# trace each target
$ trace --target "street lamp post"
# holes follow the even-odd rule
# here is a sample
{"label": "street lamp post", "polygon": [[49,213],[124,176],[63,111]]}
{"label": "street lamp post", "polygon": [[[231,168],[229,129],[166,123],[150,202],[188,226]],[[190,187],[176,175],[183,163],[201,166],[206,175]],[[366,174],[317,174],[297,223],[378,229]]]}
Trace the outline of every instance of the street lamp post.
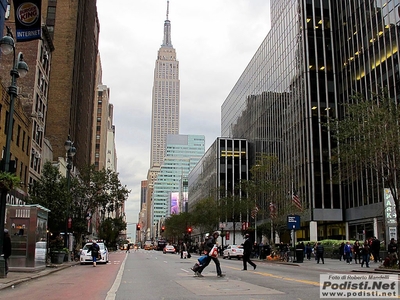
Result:
{"label": "street lamp post", "polygon": [[[66,173],[67,181],[67,191],[70,192],[70,187],[72,163],[72,159],[73,157],[76,153],[76,149],[73,145],[73,142],[71,141],[69,135],[68,138],[64,145],[65,147],[67,159],[67,175]],[[68,232],[72,225],[72,218],[70,215],[70,209],[69,204],[67,201],[66,221],[65,242],[65,247],[68,248]]]}
{"label": "street lamp post", "polygon": [[221,242],[222,252],[224,249],[224,237],[226,234],[226,232],[224,236],[224,229],[226,225],[224,222],[220,222],[219,225],[219,226],[221,230]]}
{"label": "street lamp post", "polygon": [[[10,154],[11,140],[13,128],[14,102],[18,95],[16,83],[17,78],[23,78],[27,73],[29,69],[27,64],[23,60],[23,55],[20,51],[16,59],[15,42],[11,30],[7,25],[7,35],[0,40],[0,50],[5,55],[13,53],[13,66],[10,72],[11,78],[11,84],[8,89],[8,93],[10,97],[9,115],[7,121],[7,127],[6,143],[3,155],[2,164],[2,171],[6,172],[10,172]],[[4,232],[6,202],[8,190],[4,188],[0,190],[1,194],[0,199],[0,278],[5,278],[7,275],[5,271],[5,261],[3,256]]]}

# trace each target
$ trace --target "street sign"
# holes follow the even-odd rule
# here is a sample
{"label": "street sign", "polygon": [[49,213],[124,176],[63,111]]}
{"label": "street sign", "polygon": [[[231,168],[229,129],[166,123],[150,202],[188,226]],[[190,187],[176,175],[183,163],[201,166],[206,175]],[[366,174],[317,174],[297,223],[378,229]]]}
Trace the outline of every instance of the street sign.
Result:
{"label": "street sign", "polygon": [[287,228],[290,230],[296,230],[300,229],[300,216],[298,215],[288,215],[287,218]]}

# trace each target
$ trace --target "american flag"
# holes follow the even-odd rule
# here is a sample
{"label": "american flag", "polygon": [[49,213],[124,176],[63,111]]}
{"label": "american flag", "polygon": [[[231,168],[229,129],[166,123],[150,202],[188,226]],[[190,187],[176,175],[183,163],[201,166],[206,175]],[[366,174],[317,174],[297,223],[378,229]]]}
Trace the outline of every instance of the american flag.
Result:
{"label": "american flag", "polygon": [[277,211],[276,206],[275,204],[271,202],[269,206],[270,211],[270,215],[271,219],[275,219],[277,216]]}
{"label": "american flag", "polygon": [[296,192],[297,191],[293,191],[292,196],[292,200],[295,206],[300,210],[302,210],[302,204],[299,197]]}
{"label": "american flag", "polygon": [[251,216],[254,220],[256,216],[258,212],[258,210],[259,210],[257,206],[255,206],[253,210],[251,212]]}

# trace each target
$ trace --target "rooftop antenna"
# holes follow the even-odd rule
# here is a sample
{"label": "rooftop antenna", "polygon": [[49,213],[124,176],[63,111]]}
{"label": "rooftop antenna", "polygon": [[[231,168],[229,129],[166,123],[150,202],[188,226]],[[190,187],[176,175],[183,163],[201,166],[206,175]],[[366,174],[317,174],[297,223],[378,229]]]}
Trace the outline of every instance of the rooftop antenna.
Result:
{"label": "rooftop antenna", "polygon": [[169,7],[169,1],[167,1],[167,9],[166,18],[168,21]]}

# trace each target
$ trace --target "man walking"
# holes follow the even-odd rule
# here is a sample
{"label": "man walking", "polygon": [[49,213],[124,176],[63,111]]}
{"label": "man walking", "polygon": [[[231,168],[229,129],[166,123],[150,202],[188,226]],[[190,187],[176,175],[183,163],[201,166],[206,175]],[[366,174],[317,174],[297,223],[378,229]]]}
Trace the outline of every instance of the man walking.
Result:
{"label": "man walking", "polygon": [[351,264],[352,256],[352,249],[349,241],[347,241],[345,246],[344,248],[344,252],[346,259],[347,264]]}
{"label": "man walking", "polygon": [[245,235],[245,240],[243,244],[244,253],[243,254],[243,271],[247,270],[247,263],[249,263],[252,267],[253,265],[254,270],[256,269],[257,265],[253,263],[250,259],[252,248],[252,243],[250,239],[250,235],[248,234]]}
{"label": "man walking", "polygon": [[319,242],[318,242],[315,251],[316,249],[317,264],[319,264],[319,261],[322,260],[323,265],[324,263],[324,246]]}

